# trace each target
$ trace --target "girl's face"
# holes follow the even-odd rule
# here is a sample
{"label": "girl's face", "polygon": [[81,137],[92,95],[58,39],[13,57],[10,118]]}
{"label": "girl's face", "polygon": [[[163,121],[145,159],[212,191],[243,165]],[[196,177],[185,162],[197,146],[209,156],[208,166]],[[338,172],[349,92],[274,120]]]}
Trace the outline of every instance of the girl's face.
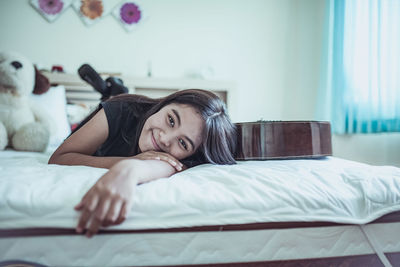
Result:
{"label": "girl's face", "polygon": [[204,121],[198,112],[193,107],[183,104],[172,103],[164,107],[159,111],[148,118],[145,122],[139,138],[139,148],[141,152],[152,151],[160,151],[168,153],[178,159],[183,159],[193,154],[201,144],[202,140],[202,133],[204,126]]}

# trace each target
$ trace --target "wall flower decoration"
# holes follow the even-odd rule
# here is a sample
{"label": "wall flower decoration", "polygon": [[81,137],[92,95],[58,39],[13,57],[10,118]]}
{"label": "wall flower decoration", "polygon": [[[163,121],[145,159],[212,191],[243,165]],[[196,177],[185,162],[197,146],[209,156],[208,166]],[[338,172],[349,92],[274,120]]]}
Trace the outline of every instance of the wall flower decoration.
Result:
{"label": "wall flower decoration", "polygon": [[54,15],[60,12],[61,12],[62,9],[64,4],[63,1],[59,0],[39,0],[39,6],[42,11],[47,14]]}
{"label": "wall flower decoration", "polygon": [[93,20],[101,16],[103,12],[103,5],[102,1],[98,0],[81,0],[81,4],[80,11],[81,12],[83,16],[85,16]]}
{"label": "wall flower decoration", "polygon": [[133,2],[129,1],[122,1],[121,3],[114,8],[113,13],[114,17],[119,21],[123,28],[129,32],[136,28],[138,25],[142,23],[145,18],[144,16],[143,9],[138,5],[137,1]]}
{"label": "wall flower decoration", "polygon": [[120,11],[120,17],[123,22],[127,24],[129,24],[138,23],[141,17],[141,11],[137,5],[133,3],[125,3],[121,6]]}
{"label": "wall flower decoration", "polygon": [[31,0],[30,3],[47,21],[52,22],[56,20],[71,4],[72,0]]}
{"label": "wall flower decoration", "polygon": [[108,0],[74,0],[76,1],[72,4],[75,10],[85,25],[91,25],[99,21],[104,17],[109,14],[112,9],[114,1]]}

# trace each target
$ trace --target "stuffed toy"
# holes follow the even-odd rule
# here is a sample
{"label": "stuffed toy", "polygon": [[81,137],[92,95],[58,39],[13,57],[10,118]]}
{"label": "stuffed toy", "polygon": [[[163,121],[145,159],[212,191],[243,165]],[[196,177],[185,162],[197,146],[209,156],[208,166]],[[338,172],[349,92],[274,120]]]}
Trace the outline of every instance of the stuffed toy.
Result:
{"label": "stuffed toy", "polygon": [[47,78],[39,72],[29,60],[20,54],[12,52],[0,52],[0,150],[3,150],[7,147],[23,151],[33,151],[40,152],[45,151],[49,142],[52,125],[48,115],[39,107],[32,104],[30,98],[32,93],[37,94],[45,93],[50,88],[50,84]]}

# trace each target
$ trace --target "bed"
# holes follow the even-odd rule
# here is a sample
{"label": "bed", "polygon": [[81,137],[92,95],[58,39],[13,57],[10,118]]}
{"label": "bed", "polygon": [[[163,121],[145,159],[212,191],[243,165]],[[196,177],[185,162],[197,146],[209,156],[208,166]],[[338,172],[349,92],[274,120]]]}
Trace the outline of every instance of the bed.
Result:
{"label": "bed", "polygon": [[237,165],[227,166],[201,165],[174,175],[167,179],[160,179],[137,187],[132,210],[125,222],[119,225],[103,229],[95,236],[91,238],[76,234],[74,230],[79,215],[73,208],[83,195],[106,170],[84,166],[68,166],[46,165],[54,146],[50,146],[45,153],[21,152],[10,150],[0,152],[0,266],[11,266],[18,263],[28,266],[249,266],[400,266],[400,168],[388,166],[374,166],[333,157],[309,159],[254,161],[240,161]]}
{"label": "bed", "polygon": [[137,188],[132,213],[123,224],[105,229],[91,239],[75,234],[74,229],[78,216],[73,207],[90,187],[106,170],[82,166],[66,166],[46,165],[49,154],[26,152],[5,151],[0,153],[0,193],[1,197],[0,230],[0,257],[3,261],[22,260],[50,266],[153,266],[230,263],[279,263],[283,266],[294,266],[300,262],[335,263],[348,260],[356,267],[363,263],[369,263],[363,266],[381,266],[380,260],[391,261],[393,266],[399,266],[400,242],[400,169],[393,167],[377,167],[332,157],[315,160],[281,160],[240,162],[234,166],[222,166],[204,165],[193,168],[168,178],[141,185]]}

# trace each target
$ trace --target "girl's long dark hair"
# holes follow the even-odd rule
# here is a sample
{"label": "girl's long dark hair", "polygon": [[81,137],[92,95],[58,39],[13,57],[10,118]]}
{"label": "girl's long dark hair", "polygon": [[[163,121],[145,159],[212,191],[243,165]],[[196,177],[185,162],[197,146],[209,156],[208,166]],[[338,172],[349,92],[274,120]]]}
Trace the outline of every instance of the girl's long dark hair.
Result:
{"label": "girl's long dark hair", "polygon": [[[122,129],[122,135],[127,142],[131,144],[131,155],[126,156],[135,155],[139,153],[138,141],[144,124],[147,119],[168,104],[174,103],[190,105],[197,110],[205,122],[205,126],[202,135],[202,144],[194,154],[181,161],[188,167],[194,166],[202,163],[225,164],[235,164],[234,155],[237,143],[236,130],[227,113],[225,105],[221,99],[212,92],[200,89],[189,89],[176,92],[163,98],[155,99],[140,95],[128,94],[123,94],[114,97],[106,101],[116,101],[122,103],[126,103],[145,106],[146,112],[140,117],[138,126],[134,136],[128,136],[126,130]],[[77,130],[94,116],[101,109],[100,105],[96,110],[89,115],[75,130]],[[129,123],[131,114],[126,121]]]}

